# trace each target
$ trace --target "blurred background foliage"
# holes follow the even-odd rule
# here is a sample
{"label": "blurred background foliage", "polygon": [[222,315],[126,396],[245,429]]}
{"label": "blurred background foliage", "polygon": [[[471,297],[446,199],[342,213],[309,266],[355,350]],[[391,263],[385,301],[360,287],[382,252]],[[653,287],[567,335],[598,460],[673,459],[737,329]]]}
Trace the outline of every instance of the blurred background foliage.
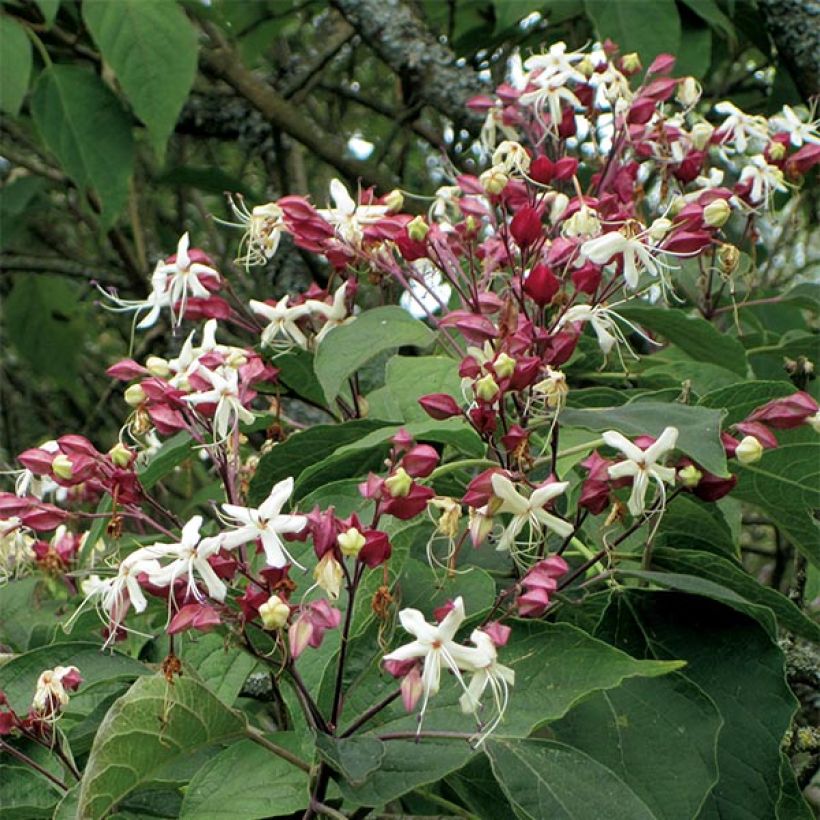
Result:
{"label": "blurred background foliage", "polygon": [[[625,52],[638,51],[646,65],[660,51],[678,54],[677,74],[691,73],[704,85],[704,111],[725,97],[750,112],[767,114],[807,99],[816,86],[816,30],[782,22],[795,0],[543,0],[185,0],[3,0],[0,16],[0,296],[3,305],[0,347],[0,462],[8,462],[17,452],[63,432],[85,433],[106,450],[127,413],[118,388],[105,377],[105,366],[128,354],[132,339],[129,319],[100,309],[95,283],[131,298],[144,297],[155,261],[172,252],[182,231],[212,255],[241,296],[270,297],[324,278],[323,270],[292,246],[285,246],[267,267],[243,271],[233,263],[240,233],[216,221],[231,218],[225,192],[243,195],[251,206],[288,193],[308,194],[324,206],[329,179],[339,175],[350,185],[402,188],[428,194],[455,172],[475,170],[478,156],[474,140],[480,123],[463,105],[472,94],[492,91],[527,54],[560,39],[573,48],[609,37]],[[802,203],[803,214],[779,229],[779,247],[787,249],[812,220],[815,194],[810,188]],[[167,352],[167,327],[161,324],[136,339],[136,357]],[[766,270],[773,276],[793,276],[792,259]],[[803,258],[801,276],[810,273],[810,258]]]}

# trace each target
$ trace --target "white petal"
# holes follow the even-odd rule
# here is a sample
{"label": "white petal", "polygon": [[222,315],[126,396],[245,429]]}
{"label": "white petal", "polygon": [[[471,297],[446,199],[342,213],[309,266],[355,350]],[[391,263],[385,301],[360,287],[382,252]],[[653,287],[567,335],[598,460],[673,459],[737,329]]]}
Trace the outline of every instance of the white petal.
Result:
{"label": "white petal", "polygon": [[527,513],[529,506],[528,500],[518,493],[509,478],[497,473],[490,477],[494,495],[501,499],[503,503],[500,509],[503,512],[511,512],[518,515]]}
{"label": "white petal", "polygon": [[613,448],[619,450],[629,459],[636,461],[642,461],[644,456],[644,452],[620,433],[615,431],[606,431],[602,435],[604,443]]}
{"label": "white petal", "polygon": [[261,518],[270,519],[279,514],[282,507],[292,494],[294,483],[293,477],[288,477],[275,484],[266,500],[259,507],[259,514]]}
{"label": "white petal", "polygon": [[669,426],[665,428],[658,439],[645,451],[645,455],[647,463],[654,463],[663,455],[675,448],[679,432],[677,428]]}

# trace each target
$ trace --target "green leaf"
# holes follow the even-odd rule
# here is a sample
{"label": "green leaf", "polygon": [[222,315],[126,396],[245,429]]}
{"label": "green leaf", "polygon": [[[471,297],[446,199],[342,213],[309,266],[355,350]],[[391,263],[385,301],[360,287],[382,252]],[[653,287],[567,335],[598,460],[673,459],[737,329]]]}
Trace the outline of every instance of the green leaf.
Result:
{"label": "green leaf", "polygon": [[373,507],[373,502],[363,498],[358,489],[359,480],[355,479],[342,479],[325,485],[311,492],[301,499],[299,507],[303,510],[309,510],[318,505],[323,509],[332,504],[335,508],[335,515],[344,519],[356,511],[363,520],[366,516],[365,510]]}
{"label": "green leaf", "polygon": [[[185,791],[180,817],[195,820],[259,820],[273,816],[290,815],[307,807],[309,798],[307,774],[251,740],[243,740],[229,746],[204,765],[193,778]],[[298,743],[292,735],[277,733],[271,737],[278,744],[298,750]]]}
{"label": "green leaf", "polygon": [[363,736],[338,739],[324,734],[318,734],[316,740],[316,745],[319,755],[330,764],[348,782],[353,786],[361,785],[371,773],[380,767],[386,753],[385,744],[377,739]]}
{"label": "green leaf", "polygon": [[196,639],[184,642],[180,651],[180,656],[184,665],[193,669],[198,677],[208,688],[215,695],[228,706],[232,706],[239,694],[246,680],[256,665],[256,660],[245,651],[235,646],[226,646],[224,637],[215,632],[203,635],[198,635]]}
{"label": "green leaf", "polygon": [[395,356],[388,361],[386,368],[385,384],[395,399],[405,421],[423,421],[430,422],[430,418],[418,403],[419,397],[432,393],[445,393],[454,397],[459,404],[463,401],[461,393],[461,378],[458,373],[458,362],[452,358],[441,356],[425,356],[421,357]]}
{"label": "green leaf", "polygon": [[488,759],[485,755],[476,756],[465,766],[447,778],[446,784],[455,791],[462,803],[481,820],[511,820],[515,816],[511,809],[492,772]]}
{"label": "green leaf", "polygon": [[3,56],[3,68],[0,72],[0,110],[15,117],[19,112],[27,91],[32,67],[32,44],[23,26],[8,15],[0,13],[0,52]]}
{"label": "green leaf", "polygon": [[279,369],[278,379],[299,396],[321,407],[325,406],[325,395],[316,377],[314,370],[314,354],[299,348],[293,348],[287,352],[271,358],[271,363]]}
{"label": "green leaf", "polygon": [[752,411],[771,400],[793,394],[796,390],[786,381],[750,381],[735,384],[709,392],[701,396],[698,404],[703,407],[726,410],[726,416],[723,423],[727,426],[739,422],[746,418]]}
{"label": "green leaf", "polygon": [[486,446],[472,428],[461,417],[439,421],[431,420],[411,422],[382,427],[354,442],[339,448],[338,454],[351,453],[359,449],[370,448],[393,437],[401,428],[409,433],[417,442],[433,442],[452,445],[461,455],[480,457],[486,453]]}
{"label": "green leaf", "polygon": [[585,0],[586,13],[593,23],[599,39],[609,38],[619,46],[621,54],[637,52],[644,66],[648,67],[652,60],[660,53],[677,53],[681,42],[681,27],[679,15],[674,0],[654,0],[650,15],[643,3],[629,2],[602,2],[598,0]]}
{"label": "green leaf", "polygon": [[[53,783],[26,766],[16,763],[9,765],[0,765],[0,820],[36,820],[40,818],[51,818],[61,794]],[[15,761],[10,755],[4,754],[6,760]]]}
{"label": "green leaf", "polygon": [[139,470],[139,479],[141,484],[146,490],[151,488],[159,481],[168,475],[191,455],[193,444],[191,436],[185,432],[179,432],[163,443],[145,467]]}
{"label": "green leaf", "polygon": [[609,820],[654,820],[654,816],[644,802],[620,779],[609,769],[580,751],[555,741],[532,740],[511,741],[491,738],[484,746],[495,775],[519,818],[562,820],[595,820],[605,817]]}
{"label": "green leaf", "polygon": [[82,5],[83,19],[105,60],[112,68],[122,89],[137,115],[146,125],[155,144],[163,147],[172,131],[193,83],[197,68],[197,35],[184,12],[176,3],[165,0],[120,0],[116,3],[89,2]]}
{"label": "green leaf", "polygon": [[717,329],[712,323],[698,316],[688,316],[678,309],[665,309],[653,306],[630,306],[618,308],[618,313],[633,322],[664,337],[698,362],[709,362],[733,371],[741,376],[746,376],[747,368],[745,351],[740,342]]}
{"label": "green leaf", "polygon": [[335,453],[303,471],[294,489],[293,498],[297,500],[331,482],[351,478],[365,478],[369,472],[384,469],[384,462],[389,450],[387,442],[368,448],[361,448],[345,453]]}
{"label": "green leaf", "polygon": [[16,276],[5,306],[6,325],[9,340],[37,374],[51,377],[64,386],[75,386],[77,363],[84,342],[86,325],[79,301],[77,285],[63,278],[28,274]]}
{"label": "green leaf", "polygon": [[682,42],[686,44],[685,48],[679,51],[676,56],[675,72],[677,76],[691,75],[699,79],[704,77],[709,73],[712,55],[712,29],[704,25],[693,25],[685,24],[682,31]]}
{"label": "green leaf", "polygon": [[[35,87],[31,102],[34,121],[48,149],[54,154],[69,177],[82,189],[93,188],[99,196],[102,208],[102,219],[105,226],[110,226],[125,204],[134,161],[134,149],[129,119],[115,96],[94,73],[75,65],[53,65],[42,72]],[[85,4],[96,6],[109,8],[111,4]]]}
{"label": "green leaf", "polygon": [[707,579],[732,591],[752,604],[765,606],[772,610],[781,626],[811,641],[820,641],[820,626],[813,621],[790,600],[776,590],[761,584],[741,567],[727,559],[705,552],[680,549],[665,549],[656,547],[652,554],[652,564],[668,572],[687,574]]}
{"label": "green leaf", "polygon": [[[595,633],[631,653],[656,658],[684,658],[687,663],[681,674],[698,687],[714,702],[724,721],[717,743],[719,781],[707,798],[699,818],[733,817],[741,818],[774,817],[781,789],[780,766],[780,741],[789,726],[797,704],[785,681],[783,654],[759,623],[745,615],[714,602],[676,593],[629,589],[615,595]],[[666,770],[679,771],[677,757],[672,757]]]}
{"label": "green leaf", "polygon": [[46,28],[50,28],[56,18],[60,4],[60,0],[34,0],[39,8],[44,20]]}
{"label": "green leaf", "polygon": [[93,820],[104,817],[115,805],[139,786],[150,781],[155,773],[164,766],[181,757],[193,754],[200,749],[241,736],[245,729],[244,719],[229,709],[201,683],[182,677],[169,684],[163,676],[142,677],[113,705],[96,735],[83,777],[79,800],[79,815]]}
{"label": "green leaf", "polygon": [[801,443],[789,443],[772,450],[765,451],[761,460],[755,464],[737,467],[739,481],[733,491],[734,497],[756,506],[772,519],[786,537],[816,566],[820,566],[820,530],[812,512],[820,506],[820,443],[808,440]]}
{"label": "green leaf", "polygon": [[697,549],[734,557],[739,554],[733,535],[718,507],[713,503],[704,502],[690,495],[684,494],[679,496],[668,506],[658,527],[656,542],[658,546],[672,547],[692,550]]}
{"label": "green leaf", "polygon": [[691,9],[702,19],[722,34],[723,37],[728,40],[730,44],[734,44],[736,41],[735,27],[732,21],[721,9],[716,0],[683,0],[683,3]]}
{"label": "green leaf", "polygon": [[677,447],[709,471],[721,476],[728,476],[724,449],[720,441],[721,411],[672,403],[668,404],[650,401],[637,401],[626,406],[581,410],[567,409],[562,412],[562,421],[569,426],[577,426],[597,432],[613,429],[629,437],[642,435],[659,436],[666,426],[675,426],[679,432]]}
{"label": "green leaf", "polygon": [[[718,710],[702,690],[679,673],[659,678],[626,680],[618,687],[593,695],[574,708],[565,718],[549,727],[557,739],[585,753],[607,767],[627,784],[651,809],[654,817],[665,820],[697,817],[699,808],[718,779],[716,754],[717,738],[723,722]],[[669,776],[669,763],[673,759],[676,776]]]}
{"label": "green leaf", "polygon": [[340,424],[318,425],[301,432],[294,433],[285,441],[276,445],[267,453],[262,456],[250,484],[248,498],[251,505],[258,506],[268,495],[273,485],[287,477],[299,478],[303,471],[326,458],[345,445],[354,442],[384,426],[385,422],[367,419],[350,421]]}
{"label": "green leaf", "polygon": [[103,653],[98,644],[74,641],[43,646],[16,656],[0,667],[0,690],[4,692],[12,709],[24,715],[31,704],[39,675],[46,669],[52,669],[59,665],[75,665],[83,678],[80,693],[99,683],[110,681],[129,681],[150,673],[149,669],[141,662],[116,652]]}
{"label": "green leaf", "polygon": [[397,306],[387,306],[366,311],[358,316],[354,322],[333,329],[319,347],[314,360],[314,370],[328,402],[332,403],[348,377],[373,358],[388,350],[403,346],[427,347],[433,343],[435,335],[425,324]]}

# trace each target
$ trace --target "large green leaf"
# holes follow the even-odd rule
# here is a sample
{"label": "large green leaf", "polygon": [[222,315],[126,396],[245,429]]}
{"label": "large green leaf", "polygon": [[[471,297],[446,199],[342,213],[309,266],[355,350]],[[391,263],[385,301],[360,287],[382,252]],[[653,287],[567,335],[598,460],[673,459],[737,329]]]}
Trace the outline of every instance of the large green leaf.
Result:
{"label": "large green leaf", "polygon": [[275,446],[261,458],[249,487],[248,498],[251,505],[258,505],[266,498],[274,484],[287,477],[298,478],[303,471],[326,458],[342,447],[356,441],[369,434],[380,429],[386,422],[367,419],[351,421],[341,424],[318,425],[301,432],[294,433],[285,441]]}
{"label": "large green leaf", "polygon": [[314,369],[328,402],[332,404],[347,379],[366,363],[381,353],[403,346],[427,347],[433,343],[435,335],[425,324],[397,306],[387,306],[366,311],[358,316],[352,323],[333,329],[319,347],[314,360]]}
{"label": "large green leaf", "polygon": [[[680,673],[705,692],[718,709],[724,721],[717,745],[719,780],[698,816],[702,818],[732,817],[743,818],[774,817],[781,789],[780,766],[780,742],[789,725],[797,703],[785,681],[783,654],[769,635],[754,619],[707,599],[674,593],[631,589],[615,594],[595,634],[634,654],[659,658],[684,658],[688,664]],[[669,770],[677,770],[677,757],[668,761]]]}
{"label": "large green leaf", "polygon": [[32,65],[32,44],[23,26],[8,15],[0,13],[0,52],[3,56],[3,66],[0,72],[0,110],[13,116],[18,114],[27,91]]}
{"label": "large green leaf", "polygon": [[755,605],[764,605],[773,611],[782,628],[787,629],[812,641],[820,641],[820,627],[790,600],[776,590],[761,584],[737,564],[725,558],[705,552],[681,549],[670,549],[656,548],[652,555],[652,565],[673,573],[682,573],[705,578],[733,591]]}
{"label": "large green leaf", "polygon": [[679,309],[664,309],[652,306],[631,306],[619,308],[618,313],[635,323],[662,336],[675,345],[698,362],[709,362],[730,370],[741,376],[746,376],[747,367],[745,351],[740,342],[717,329],[712,323],[698,316],[688,316]]}
{"label": "large green leaf", "polygon": [[66,642],[41,647],[14,657],[0,667],[0,691],[4,692],[12,709],[24,715],[31,703],[39,675],[46,669],[52,669],[59,665],[75,665],[83,677],[82,691],[99,683],[116,680],[127,681],[149,673],[149,669],[142,663],[119,653],[103,653],[99,645],[85,642]]}
{"label": "large green leaf", "polygon": [[179,758],[193,754],[202,748],[240,737],[245,731],[245,719],[230,710],[203,685],[191,679],[179,678],[170,683],[162,676],[140,678],[113,706],[106,716],[96,736],[83,777],[79,800],[79,815],[85,818],[102,818],[120,801],[140,785],[149,782],[162,767]]}
{"label": "large green leaf", "polygon": [[182,9],[176,3],[165,0],[119,0],[115,3],[94,2],[84,3],[82,7],[83,20],[106,61],[112,68],[122,89],[137,115],[147,126],[155,144],[162,147],[170,135],[193,83],[197,67],[197,35]]}
{"label": "large green leaf", "polygon": [[709,392],[701,396],[698,404],[703,407],[727,410],[724,425],[730,425],[744,420],[752,411],[773,399],[783,397],[796,392],[789,382],[781,381],[750,381],[735,384]]}
{"label": "large green leaf", "polygon": [[[117,98],[94,73],[78,66],[61,64],[52,66],[43,71],[35,87],[31,102],[31,108],[35,123],[46,145],[54,154],[69,177],[82,189],[94,189],[100,197],[103,222],[109,226],[125,204],[134,160],[134,148],[129,120]],[[107,7],[111,4],[90,4]]]}
{"label": "large green leaf", "polygon": [[246,680],[258,662],[245,651],[235,646],[226,645],[223,636],[216,633],[209,633],[183,642],[180,653],[184,667],[190,667],[208,688],[214,694],[228,706],[232,706],[239,694]]}
{"label": "large green leaf", "polygon": [[[37,820],[41,818],[51,818],[56,804],[60,799],[61,793],[54,784],[27,766],[15,762],[11,765],[0,765],[0,820]],[[4,759],[15,761],[11,756],[3,754]]]}
{"label": "large green leaf", "polygon": [[314,370],[314,356],[311,352],[298,348],[293,348],[287,352],[271,357],[271,363],[279,369],[278,379],[298,395],[315,404],[325,406],[325,398],[324,393],[316,378]]}
{"label": "large green leaf", "polygon": [[816,565],[820,567],[820,530],[812,512],[820,506],[820,442],[809,440],[782,445],[775,449],[765,451],[759,463],[737,467],[739,481],[733,492],[733,496],[756,506],[769,516],[787,538]]}
{"label": "large green leaf", "polygon": [[59,10],[60,0],[35,0],[36,3],[44,19],[46,27],[50,27],[53,23]]}
{"label": "large green leaf", "polygon": [[728,475],[724,450],[720,440],[721,411],[675,403],[666,404],[652,401],[637,401],[626,406],[580,410],[568,409],[562,412],[562,421],[569,426],[576,426],[599,432],[613,429],[627,436],[651,435],[657,437],[667,425],[676,427],[679,432],[677,447],[712,473],[723,476]]}
{"label": "large green leaf", "polygon": [[461,379],[458,373],[458,362],[450,357],[438,356],[393,356],[386,365],[385,383],[395,400],[405,421],[428,421],[431,419],[417,402],[421,396],[433,393],[445,393],[454,397],[459,404],[463,399],[461,393]]}
{"label": "large green leaf", "polygon": [[294,499],[299,500],[304,496],[334,481],[351,478],[365,478],[369,472],[383,470],[386,457],[389,451],[389,443],[383,442],[367,448],[357,448],[351,451],[334,453],[304,470],[301,474],[294,489]]}
{"label": "large green leaf", "polygon": [[[733,535],[725,519],[715,504],[701,501],[695,497],[684,494],[675,498],[674,503],[669,504],[659,525],[655,541],[658,546],[677,547],[687,549],[699,549],[724,555],[735,556],[738,552]],[[645,543],[645,537],[640,535],[641,546]]]}
{"label": "large green leaf", "polygon": [[676,53],[680,47],[681,33],[680,19],[674,0],[654,0],[651,14],[647,13],[646,5],[640,2],[603,2],[599,0],[585,0],[587,15],[592,19],[599,39],[609,38],[619,46],[621,53],[637,52],[646,67],[660,53]]}
{"label": "large green leaf", "polygon": [[512,740],[492,739],[486,742],[486,752],[496,777],[519,818],[562,820],[599,820],[604,817],[608,820],[653,820],[654,815],[643,801],[614,772],[582,752],[558,742],[538,740]]}
{"label": "large green leaf", "polygon": [[[307,774],[251,740],[243,740],[231,745],[213,758],[200,769],[185,790],[180,817],[195,820],[258,820],[272,816],[288,815],[306,808],[309,798]],[[276,743],[290,747],[291,752],[299,748],[294,738],[284,733],[271,736]]]}
{"label": "large green leaf", "polygon": [[[563,719],[550,727],[557,739],[585,753],[607,767],[625,782],[651,809],[655,817],[670,820],[694,817],[718,778],[716,754],[717,738],[722,725],[722,718],[711,700],[682,674],[678,673],[659,678],[647,679],[634,678],[623,682],[620,686],[592,696],[578,705]],[[676,776],[670,776],[670,763],[673,759]]]}
{"label": "large green leaf", "polygon": [[194,442],[188,433],[181,431],[163,443],[157,451],[151,458],[149,463],[138,471],[140,482],[145,489],[149,489],[172,472],[175,468],[184,462],[191,454]]}

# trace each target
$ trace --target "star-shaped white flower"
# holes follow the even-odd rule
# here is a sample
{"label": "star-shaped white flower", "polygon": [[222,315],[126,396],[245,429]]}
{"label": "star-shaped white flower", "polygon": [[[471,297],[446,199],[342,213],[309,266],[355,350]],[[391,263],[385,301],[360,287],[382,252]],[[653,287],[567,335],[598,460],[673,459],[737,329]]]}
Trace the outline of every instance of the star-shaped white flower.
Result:
{"label": "star-shaped white flower", "polygon": [[149,582],[159,587],[171,587],[179,577],[187,579],[188,593],[200,601],[202,596],[197,587],[197,575],[204,584],[210,597],[217,601],[224,601],[228,586],[217,576],[207,559],[217,554],[223,546],[220,536],[202,538],[199,533],[203,523],[202,516],[196,515],[183,527],[179,543],[172,544],[155,544],[144,549],[156,558],[174,558],[168,565],[152,568],[148,573]]}
{"label": "star-shaped white flower", "polygon": [[497,662],[496,646],[490,636],[484,630],[476,629],[471,633],[470,640],[477,649],[470,659],[475,668],[466,692],[459,698],[462,711],[469,713],[477,713],[482,695],[489,686],[496,709],[496,716],[484,729],[481,737],[485,737],[501,722],[509,701],[509,687],[515,683],[515,672],[510,668]]}
{"label": "star-shaped white flower", "polygon": [[310,313],[310,308],[305,304],[294,306],[288,306],[289,297],[285,296],[274,305],[252,299],[249,304],[253,312],[261,316],[269,322],[262,333],[262,346],[276,346],[277,339],[294,343],[305,350],[308,346],[307,340],[302,330],[297,326],[297,321]]}
{"label": "star-shaped white flower", "polygon": [[246,507],[230,504],[223,504],[222,509],[238,528],[222,534],[222,547],[230,548],[261,539],[267,562],[270,567],[281,568],[290,562],[302,568],[287,551],[280,536],[281,534],[301,532],[307,524],[308,519],[301,515],[282,514],[281,509],[292,494],[294,483],[293,478],[289,477],[275,484],[266,500],[257,508]]}
{"label": "star-shaped white flower", "polygon": [[745,153],[750,144],[754,142],[762,144],[768,141],[768,124],[765,117],[748,115],[727,100],[714,105],[715,113],[726,115],[725,119],[718,129],[718,133],[722,138],[722,143],[732,142],[737,153]]}
{"label": "star-shaped white flower", "polygon": [[338,237],[346,243],[356,246],[360,245],[363,237],[363,226],[374,223],[387,214],[389,208],[384,205],[357,205],[342,182],[337,179],[333,179],[330,184],[330,196],[334,204],[333,208],[319,210],[318,213],[328,222],[334,226]]}
{"label": "star-shaped white flower", "polygon": [[315,337],[315,345],[320,344],[328,333],[333,329],[353,321],[355,317],[348,313],[346,304],[347,294],[347,283],[343,283],[334,293],[333,300],[331,305],[318,300],[307,300],[305,304],[311,313],[320,315],[325,320],[323,325]]}
{"label": "star-shaped white flower", "polygon": [[804,122],[799,113],[786,104],[781,113],[770,118],[770,123],[776,132],[785,132],[789,134],[791,144],[796,147],[800,147],[805,143],[820,144],[820,135],[818,129],[819,120],[813,118],[815,111],[814,106]]}
{"label": "star-shaped white flower", "polygon": [[213,419],[213,427],[215,438],[220,442],[234,431],[240,422],[249,423],[254,420],[254,415],[243,405],[240,395],[238,370],[227,367],[221,367],[216,370],[210,370],[200,366],[198,372],[211,383],[213,389],[191,394],[182,398],[188,403],[195,406],[199,404],[216,404]]}
{"label": "star-shaped white flower", "polygon": [[557,75],[563,75],[581,83],[587,82],[585,76],[572,65],[582,60],[586,54],[582,52],[566,52],[566,43],[559,41],[551,45],[546,53],[533,55],[527,58],[522,65],[527,72],[539,72],[537,78],[533,81],[538,82]]}
{"label": "star-shaped white flower", "polygon": [[650,481],[654,480],[657,484],[662,499],[666,499],[664,484],[673,484],[675,480],[675,469],[658,463],[675,448],[679,432],[676,427],[667,427],[653,444],[643,450],[616,431],[603,432],[602,438],[607,445],[618,450],[625,456],[624,460],[609,467],[608,474],[611,479],[633,478],[632,492],[628,504],[628,508],[633,517],[643,513],[646,507],[645,498]]}
{"label": "star-shaped white flower", "polygon": [[513,550],[517,543],[517,537],[525,526],[529,523],[530,530],[528,548],[532,546],[542,534],[545,528],[565,538],[574,531],[573,525],[561,518],[543,509],[548,502],[563,494],[570,482],[553,482],[536,488],[528,498],[519,493],[510,479],[496,472],[491,480],[494,495],[503,501],[497,512],[511,513],[512,517],[499,540],[497,550]]}
{"label": "star-shaped white flower", "polygon": [[201,280],[211,278],[218,281],[220,277],[219,273],[213,268],[202,263],[192,261],[188,253],[190,244],[189,235],[186,231],[179,240],[174,261],[158,264],[155,276],[164,274],[167,278],[167,291],[172,309],[176,303],[180,302],[180,312],[178,316],[173,315],[174,324],[179,324],[185,311],[185,306],[189,295],[198,298],[208,298],[210,293]]}
{"label": "star-shaped white flower", "polygon": [[749,164],[744,167],[739,178],[740,183],[751,182],[749,197],[754,202],[769,202],[775,191],[784,192],[788,190],[785,183],[783,173],[778,167],[767,163],[765,158],[761,153],[752,157]]}

